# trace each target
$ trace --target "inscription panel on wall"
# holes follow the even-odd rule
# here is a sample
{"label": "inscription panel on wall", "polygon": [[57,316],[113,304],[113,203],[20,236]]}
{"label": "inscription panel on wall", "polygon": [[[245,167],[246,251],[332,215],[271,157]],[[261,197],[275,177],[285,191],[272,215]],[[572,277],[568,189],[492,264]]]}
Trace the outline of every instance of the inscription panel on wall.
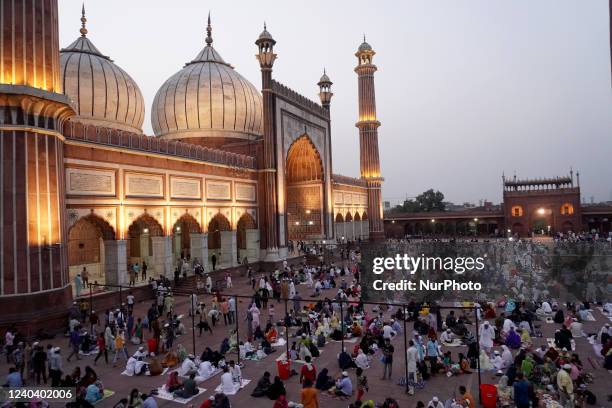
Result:
{"label": "inscription panel on wall", "polygon": [[237,201],[247,201],[252,202],[256,201],[256,189],[254,184],[239,183],[235,183],[235,197]]}
{"label": "inscription panel on wall", "polygon": [[231,183],[228,181],[210,180],[206,180],[206,198],[213,200],[231,200]]}
{"label": "inscription panel on wall", "polygon": [[343,196],[342,192],[338,191],[334,191],[334,195],[333,193],[334,199],[334,204],[342,204],[343,202]]}
{"label": "inscription panel on wall", "polygon": [[182,199],[201,199],[201,183],[199,179],[178,177],[171,176],[170,183],[171,198]]}
{"label": "inscription panel on wall", "polygon": [[126,196],[137,197],[163,197],[164,190],[163,188],[164,180],[162,175],[145,174],[135,173],[125,173],[126,187]]}
{"label": "inscription panel on wall", "polygon": [[115,196],[116,191],[115,174],[115,170],[101,170],[77,168],[66,168],[66,187],[68,195],[86,195],[109,196]]}

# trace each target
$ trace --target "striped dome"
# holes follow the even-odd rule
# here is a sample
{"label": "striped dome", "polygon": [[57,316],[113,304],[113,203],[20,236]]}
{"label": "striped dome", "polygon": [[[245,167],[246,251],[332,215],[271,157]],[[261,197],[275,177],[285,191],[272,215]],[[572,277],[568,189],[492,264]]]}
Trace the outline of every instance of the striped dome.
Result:
{"label": "striped dome", "polygon": [[87,30],[83,27],[81,31],[82,35],[70,45],[60,51],[61,75],[64,92],[75,102],[77,115],[69,120],[138,133],[142,133],[142,126],[144,119],[144,100],[138,85],[126,72],[115,64],[109,57],[102,54],[86,36]]}
{"label": "striped dome", "polygon": [[172,139],[205,138],[226,138],[251,140],[260,136],[263,130],[262,119],[262,98],[257,88],[237,72],[230,64],[226,63],[212,45],[211,29],[209,24],[205,48],[181,70],[169,78],[158,91],[153,101],[151,114],[153,131],[156,136]]}

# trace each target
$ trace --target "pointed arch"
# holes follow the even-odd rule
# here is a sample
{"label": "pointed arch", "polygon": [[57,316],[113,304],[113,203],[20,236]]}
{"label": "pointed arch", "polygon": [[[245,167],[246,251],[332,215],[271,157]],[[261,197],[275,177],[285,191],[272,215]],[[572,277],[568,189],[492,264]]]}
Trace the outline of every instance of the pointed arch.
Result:
{"label": "pointed arch", "polygon": [[367,211],[365,211],[363,212],[361,217],[362,221],[364,221],[368,220],[368,218]]}
{"label": "pointed arch", "polygon": [[[135,219],[128,228],[128,235],[127,256],[128,260],[131,258],[144,258],[152,255],[152,246],[151,237],[164,236],[163,228],[159,222],[151,215],[145,212]],[[148,243],[143,247],[140,237],[144,235],[148,237]]]}
{"label": "pointed arch", "polygon": [[286,162],[286,175],[288,183],[315,181],[323,180],[323,163],[320,155],[310,138],[306,135],[302,135],[292,143],[288,150]]}
{"label": "pointed arch", "polygon": [[344,218],[342,214],[341,213],[337,213],[336,217],[335,218],[335,222],[338,223],[342,223],[344,222]]}
{"label": "pointed arch", "polygon": [[321,155],[308,135],[304,134],[293,141],[287,152],[285,166],[287,223],[289,239],[293,240],[321,238],[324,234],[323,227],[323,191],[324,169]]}
{"label": "pointed arch", "polygon": [[208,223],[208,249],[217,249],[221,248],[221,231],[230,231],[232,230],[230,221],[221,213],[217,213]]}
{"label": "pointed arch", "polygon": [[359,222],[361,221],[361,217],[359,213],[360,212],[356,212],[353,218],[353,219],[355,222]]}
{"label": "pointed arch", "polygon": [[237,248],[242,249],[247,249],[247,236],[246,231],[257,228],[256,222],[252,215],[246,212],[239,218],[237,225]]}
{"label": "pointed arch", "polygon": [[352,222],[353,220],[353,218],[350,212],[347,212],[344,218],[345,220],[345,222]]}

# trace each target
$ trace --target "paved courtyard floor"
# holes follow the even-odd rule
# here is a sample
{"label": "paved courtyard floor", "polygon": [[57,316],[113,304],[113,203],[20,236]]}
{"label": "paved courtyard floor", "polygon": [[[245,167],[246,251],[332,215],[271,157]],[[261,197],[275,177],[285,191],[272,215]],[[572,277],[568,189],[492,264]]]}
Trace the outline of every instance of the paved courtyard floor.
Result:
{"label": "paved courtyard floor", "polygon": [[[433,396],[437,396],[443,401],[458,394],[458,387],[464,384],[476,397],[478,393],[478,373],[449,377],[438,375],[427,382],[425,388],[417,391],[416,395],[410,397],[404,393],[404,387],[397,385],[397,381],[404,376],[404,341],[403,333],[393,339],[395,350],[392,380],[381,380],[383,366],[376,355],[372,360],[372,367],[365,371],[369,381],[369,391],[365,397],[381,404],[387,396],[398,400],[400,408],[415,407],[418,400],[426,404]],[[119,374],[124,370],[125,361],[121,360],[116,368],[100,359],[95,367],[93,365],[93,356],[83,356],[81,360],[65,361],[68,344],[68,338],[57,337],[50,342],[63,348],[65,373],[70,373],[74,367],[80,366],[82,371],[87,364],[94,368],[106,387],[116,394],[96,405],[102,407],[112,407],[122,398],[126,398],[134,387],[146,393],[164,384],[167,377],[152,377],[146,376],[130,377]],[[233,407],[246,407],[255,408],[272,407],[274,402],[265,397],[253,399],[250,395],[264,371],[269,371],[273,376],[277,374],[276,359],[286,350],[282,347],[262,361],[246,361],[242,372],[244,378],[252,381],[235,395],[229,397]],[[612,393],[612,374],[601,367],[601,360],[585,338],[577,338],[576,342],[577,350],[587,370],[593,373],[594,381],[588,388],[598,396],[598,407],[612,407],[612,402],[607,402],[607,395]],[[331,376],[339,375],[337,356],[341,349],[341,342],[328,342],[314,363],[318,371],[327,367]],[[217,351],[223,339],[234,326],[225,326],[221,320],[213,330],[213,335],[206,333],[200,337],[196,335],[196,355],[200,355],[205,346]],[[185,405],[172,401],[157,399],[159,407],[199,406],[212,394],[220,382],[220,375],[198,384],[207,391]],[[187,334],[180,336],[176,342],[183,344],[188,351],[192,351],[191,321],[188,317],[188,298],[176,296],[175,301],[177,314],[184,314]],[[288,401],[299,401],[301,389],[297,375],[285,381]],[[231,290],[232,294],[251,295],[252,291],[246,278],[234,277],[234,286]],[[327,408],[347,407],[350,401],[335,399],[327,395],[320,395],[320,406]],[[597,309],[594,314],[597,321],[585,323],[585,332],[597,332],[607,320]],[[535,347],[545,343],[545,337],[553,337],[556,325],[540,322],[544,338],[534,338]],[[238,315],[242,329],[240,338],[244,340],[247,299],[240,299]],[[143,316],[152,302],[148,300],[138,302],[135,308],[135,317]],[[497,383],[498,379],[492,372],[482,373],[482,383]],[[305,285],[299,285],[298,290],[303,298],[310,296],[310,291]],[[465,347],[452,347],[451,350],[455,359],[458,352],[466,352]],[[281,303],[276,308],[276,317],[281,317],[284,307]],[[0,364],[0,372],[5,373],[9,370],[3,360]],[[412,323],[408,323],[408,339],[412,338]],[[200,296],[200,300],[210,304],[210,296]],[[324,291],[323,296],[333,297],[334,291]],[[347,350],[351,352],[355,343],[346,343]],[[128,351],[131,355],[136,350],[136,346],[130,345]],[[354,383],[355,375],[354,369],[349,371]],[[467,327],[474,333],[474,325]],[[267,313],[262,311],[262,322]],[[145,341],[149,334],[145,330]],[[301,368],[295,365],[296,372]],[[63,404],[52,404],[59,407]]]}

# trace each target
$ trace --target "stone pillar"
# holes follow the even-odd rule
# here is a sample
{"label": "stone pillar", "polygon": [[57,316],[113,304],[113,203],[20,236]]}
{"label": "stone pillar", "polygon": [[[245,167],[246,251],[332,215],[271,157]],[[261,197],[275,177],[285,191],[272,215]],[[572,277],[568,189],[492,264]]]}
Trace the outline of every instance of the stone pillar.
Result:
{"label": "stone pillar", "polygon": [[237,265],[237,239],[236,230],[230,231],[221,231],[221,247],[219,251],[220,255],[218,260],[219,264],[219,268],[226,268]]}
{"label": "stone pillar", "polygon": [[191,258],[193,259],[197,258],[205,269],[206,272],[210,270],[208,263],[208,234],[204,233],[202,234],[190,233]]}
{"label": "stone pillar", "polygon": [[337,222],[335,223],[336,229],[336,238],[338,239],[342,239],[342,237],[345,237],[346,239],[345,232],[345,223],[341,223]]}
{"label": "stone pillar", "polygon": [[155,276],[164,275],[170,278],[173,278],[172,255],[172,236],[158,236],[150,238],[152,242],[153,262],[153,271],[150,276]]}
{"label": "stone pillar", "polygon": [[104,243],[104,267],[105,281],[107,284],[122,285],[127,284],[129,281],[127,274],[127,240],[106,240]]}
{"label": "stone pillar", "polygon": [[67,236],[65,190],[63,124],[75,112],[68,97],[62,93],[62,84],[60,79],[57,0],[15,1],[1,1],[0,26],[0,95],[0,201],[2,207],[0,214],[0,320],[0,332],[6,326],[15,324],[26,337],[32,335],[31,329],[56,328],[64,324],[66,311],[72,300],[67,253]]}
{"label": "stone pillar", "polygon": [[[245,255],[250,263],[253,262],[259,261],[259,246],[260,234],[258,229],[246,229],[246,251]],[[240,259],[241,263],[243,259]]]}

